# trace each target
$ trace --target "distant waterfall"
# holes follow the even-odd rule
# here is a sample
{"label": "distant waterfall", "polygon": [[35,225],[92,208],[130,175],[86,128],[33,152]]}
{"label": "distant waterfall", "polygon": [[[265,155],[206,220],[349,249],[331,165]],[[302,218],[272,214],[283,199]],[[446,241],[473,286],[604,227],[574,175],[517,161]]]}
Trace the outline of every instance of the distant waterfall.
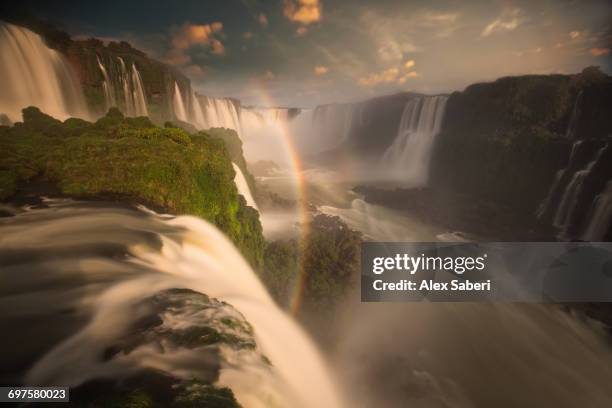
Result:
{"label": "distant waterfall", "polygon": [[[115,106],[121,109],[126,116],[148,116],[148,111],[146,98],[142,79],[138,70],[134,63],[128,68],[123,58],[118,57],[105,63],[98,55],[97,58],[97,63],[103,78],[102,86],[104,91],[105,99],[105,109]],[[118,101],[122,98],[121,105]]]}
{"label": "distant waterfall", "polygon": [[565,231],[568,226],[575,207],[585,179],[588,177],[593,168],[600,159],[608,146],[606,145],[599,149],[593,160],[589,162],[585,168],[576,172],[566,187],[554,217],[553,224],[556,227]]}
{"label": "distant waterfall", "polygon": [[394,141],[384,153],[381,164],[384,173],[390,171],[393,178],[412,186],[421,186],[426,185],[428,180],[429,164],[431,156],[434,138],[440,131],[445,108],[448,97],[444,96],[423,96],[410,99],[407,103],[402,114],[397,135]]}
{"label": "distant waterfall", "polygon": [[147,105],[142,80],[139,72],[136,68],[135,64],[132,64],[132,84],[134,103],[134,108],[135,116],[148,116]]}
{"label": "distant waterfall", "polygon": [[348,103],[346,104],[332,104],[320,105],[313,109],[306,109],[301,111],[295,116],[290,118],[290,128],[296,144],[300,151],[309,154],[315,154],[337,148],[349,139],[354,129],[360,127],[364,121],[364,103]]}
{"label": "distant waterfall", "polygon": [[580,140],[575,142],[572,146],[567,167],[562,169],[558,170],[556,174],[552,185],[546,197],[542,202],[539,207],[537,211],[537,216],[540,220],[548,212],[553,204],[553,200],[561,195],[562,182],[570,170],[570,166],[574,163],[578,149],[583,142]]}
{"label": "distant waterfall", "polygon": [[197,95],[193,90],[190,92],[191,106],[191,115],[192,119],[195,123],[196,127],[200,129],[205,127],[205,122],[202,109]]}
{"label": "distant waterfall", "polygon": [[239,102],[228,98],[220,98],[201,96],[200,99],[200,103],[204,118],[204,128],[222,127],[235,130],[236,132],[241,133],[240,107]]}
{"label": "distant waterfall", "polygon": [[177,82],[175,82],[174,87],[173,106],[175,115],[177,119],[184,122],[188,122],[188,119],[183,99],[180,88]]}
{"label": "distant waterfall", "polygon": [[258,211],[258,207],[253,197],[248,184],[244,175],[240,168],[234,163],[232,162],[234,170],[236,174],[234,181],[238,190],[238,193],[242,195],[245,199],[248,206],[252,207]]}
{"label": "distant waterfall", "polygon": [[612,222],[612,181],[609,181],[606,186],[605,190],[600,194],[596,198],[589,218],[589,222],[583,233],[582,239],[586,241],[600,241],[605,239],[605,236]]}
{"label": "distant waterfall", "polygon": [[104,79],[103,86],[105,97],[106,104],[105,109],[106,110],[113,106],[117,106],[115,94],[113,86],[107,71],[105,67],[100,60],[100,59],[97,55],[97,62]]}
{"label": "distant waterfall", "polygon": [[131,72],[128,72],[124,60],[120,57],[118,57],[120,65],[120,81],[122,85],[125,101],[125,114],[128,116],[148,116],[146,101],[144,94],[142,82],[140,75],[134,64],[132,63]]}
{"label": "distant waterfall", "polygon": [[76,76],[63,56],[58,52],[48,47],[40,36],[25,28],[6,23],[0,21],[0,76],[2,80],[2,89],[0,93],[0,114],[6,114],[12,122],[21,121],[21,109],[30,106],[36,106],[42,111],[56,118],[63,119],[73,116],[85,117],[89,116],[81,88]]}

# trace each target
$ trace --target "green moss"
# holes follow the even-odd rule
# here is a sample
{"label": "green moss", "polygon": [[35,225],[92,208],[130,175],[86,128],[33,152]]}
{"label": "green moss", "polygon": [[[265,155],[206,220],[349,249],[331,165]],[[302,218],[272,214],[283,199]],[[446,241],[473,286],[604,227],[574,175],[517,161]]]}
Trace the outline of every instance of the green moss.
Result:
{"label": "green moss", "polygon": [[157,128],[146,118],[124,118],[118,110],[114,109],[93,124],[78,120],[67,120],[64,124],[31,107],[24,110],[24,123],[4,130],[0,134],[0,167],[3,171],[0,181],[2,199],[9,198],[15,191],[16,183],[28,183],[36,177],[56,186],[62,194],[75,197],[130,200],[178,214],[190,214],[199,216],[213,222],[229,236],[256,269],[262,265],[264,241],[258,213],[247,206],[237,192],[234,182],[235,173],[223,141],[201,134],[191,136],[179,128]]}
{"label": "green moss", "polygon": [[236,400],[232,390],[226,387],[218,388],[208,384],[204,384],[197,381],[191,381],[183,387],[182,391],[176,398],[173,405],[179,407],[193,407],[222,408],[241,408]]}
{"label": "green moss", "polygon": [[242,142],[235,130],[223,128],[212,128],[202,132],[213,137],[223,140],[228,151],[231,159],[241,170],[253,195],[256,194],[255,180],[248,170],[244,156],[242,146]]}
{"label": "green moss", "polygon": [[214,345],[224,344],[236,349],[243,349],[254,350],[256,347],[255,341],[250,337],[242,337],[235,334],[220,331],[210,326],[195,326],[180,330],[175,330],[169,333],[170,340],[174,343],[183,347],[191,348]]}

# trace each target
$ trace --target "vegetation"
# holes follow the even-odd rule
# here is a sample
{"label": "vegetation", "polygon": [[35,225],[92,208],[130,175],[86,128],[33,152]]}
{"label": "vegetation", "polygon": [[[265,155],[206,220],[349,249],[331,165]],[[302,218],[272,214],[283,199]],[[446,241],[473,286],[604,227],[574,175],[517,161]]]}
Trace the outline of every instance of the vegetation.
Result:
{"label": "vegetation", "polygon": [[179,128],[158,128],[147,118],[125,118],[118,109],[114,108],[93,124],[79,119],[68,119],[63,123],[41,112],[33,106],[23,110],[24,121],[11,127],[0,127],[0,199],[6,200],[18,193],[20,189],[35,183],[42,193],[55,192],[62,195],[80,198],[97,198],[138,202],[159,210],[180,214],[193,214],[211,221],[229,236],[257,270],[262,264],[264,241],[257,211],[246,206],[244,199],[238,195],[234,182],[235,173],[223,141],[204,132],[191,135]]}
{"label": "vegetation", "polygon": [[206,130],[206,133],[213,137],[223,140],[227,149],[231,159],[241,170],[253,195],[256,196],[256,189],[255,180],[251,173],[248,170],[246,161],[244,157],[242,146],[242,142],[237,133],[233,129],[217,128],[213,128]]}
{"label": "vegetation", "polygon": [[265,264],[262,278],[273,296],[283,307],[288,305],[290,293],[298,278],[298,273],[303,273],[303,306],[307,311],[317,313],[327,313],[333,309],[358,282],[360,255],[361,234],[350,229],[337,217],[320,214],[311,219],[308,237],[299,244],[294,240],[286,241],[279,241],[268,244],[265,251]]}

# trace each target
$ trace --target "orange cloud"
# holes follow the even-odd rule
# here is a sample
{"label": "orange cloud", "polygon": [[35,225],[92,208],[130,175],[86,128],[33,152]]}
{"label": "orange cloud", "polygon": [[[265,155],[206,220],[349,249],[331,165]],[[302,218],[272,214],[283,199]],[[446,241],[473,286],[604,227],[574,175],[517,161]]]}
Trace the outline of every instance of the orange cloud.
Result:
{"label": "orange cloud", "polygon": [[510,10],[505,10],[500,17],[494,20],[490,23],[483,29],[481,33],[481,37],[486,37],[492,34],[497,33],[513,31],[525,21],[522,17],[522,11],[518,8]]}
{"label": "orange cloud", "polygon": [[409,69],[415,66],[415,61],[413,60],[408,60],[404,63],[403,67],[408,70]]}
{"label": "orange cloud", "polygon": [[318,65],[314,67],[314,71],[315,75],[320,76],[325,75],[329,70],[328,66]]}
{"label": "orange cloud", "polygon": [[398,83],[400,84],[404,84],[409,78],[413,78],[418,76],[417,72],[413,71],[407,73],[398,79]]}
{"label": "orange cloud", "polygon": [[214,22],[210,24],[194,24],[186,23],[177,29],[172,36],[171,41],[172,48],[168,53],[164,61],[173,65],[184,65],[191,62],[191,57],[185,53],[187,50],[195,46],[210,47],[212,53],[216,55],[222,55],[226,52],[224,46],[218,38],[214,38],[215,34],[222,32],[224,25],[220,22]]}
{"label": "orange cloud", "polygon": [[591,49],[590,50],[590,54],[597,57],[607,55],[610,53],[610,48],[593,48]]}
{"label": "orange cloud", "polygon": [[211,42],[212,53],[216,55],[221,55],[225,54],[225,50],[224,46],[220,41],[216,39],[212,39]]}
{"label": "orange cloud", "polygon": [[291,21],[306,25],[317,22],[321,20],[321,5],[319,0],[285,0],[283,10],[283,14]]}
{"label": "orange cloud", "polygon": [[212,22],[214,23],[200,25],[185,23],[174,35],[172,39],[172,45],[177,49],[187,49],[195,45],[208,45],[213,34],[222,31],[223,27],[222,22]]}
{"label": "orange cloud", "polygon": [[264,13],[260,13],[258,16],[258,21],[262,27],[267,27],[268,25],[268,21],[267,17]]}
{"label": "orange cloud", "polygon": [[379,73],[374,73],[367,76],[359,79],[358,82],[359,85],[366,87],[374,86],[383,83],[387,83],[394,82],[397,78],[399,74],[399,69],[394,67],[385,70]]}

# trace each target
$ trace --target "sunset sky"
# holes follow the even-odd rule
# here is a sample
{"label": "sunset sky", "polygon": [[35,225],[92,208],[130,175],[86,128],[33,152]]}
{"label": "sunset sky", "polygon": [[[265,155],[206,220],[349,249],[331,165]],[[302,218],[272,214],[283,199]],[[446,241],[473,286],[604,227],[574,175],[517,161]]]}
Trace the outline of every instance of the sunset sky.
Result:
{"label": "sunset sky", "polygon": [[533,73],[575,73],[590,65],[599,65],[605,72],[612,73],[612,3],[608,1],[452,1],[337,1],[327,0],[233,1],[115,1],[108,0],[100,2],[63,1],[65,2],[21,1],[34,15],[54,22],[73,35],[127,40],[153,57],[178,67],[194,81],[196,89],[205,94],[237,97],[247,104],[270,104],[269,96],[276,105],[305,107],[323,103],[350,101],[402,91],[437,93],[463,89],[468,84],[509,75]]}

